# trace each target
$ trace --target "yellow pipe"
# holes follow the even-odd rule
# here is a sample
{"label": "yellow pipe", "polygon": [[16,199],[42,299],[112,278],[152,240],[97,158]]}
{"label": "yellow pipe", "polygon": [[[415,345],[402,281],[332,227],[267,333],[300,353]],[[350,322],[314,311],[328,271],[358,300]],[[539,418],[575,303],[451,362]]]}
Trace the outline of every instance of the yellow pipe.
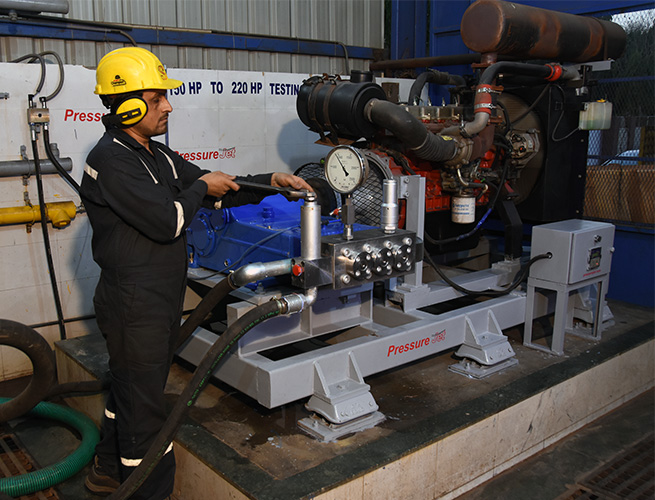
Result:
{"label": "yellow pipe", "polygon": [[[21,224],[32,224],[41,220],[40,206],[36,205],[34,206],[25,206],[4,208],[0,208],[0,225]],[[61,228],[67,226],[75,216],[77,212],[75,204],[71,201],[61,202],[46,203],[46,215],[48,220],[50,220],[55,228]]]}

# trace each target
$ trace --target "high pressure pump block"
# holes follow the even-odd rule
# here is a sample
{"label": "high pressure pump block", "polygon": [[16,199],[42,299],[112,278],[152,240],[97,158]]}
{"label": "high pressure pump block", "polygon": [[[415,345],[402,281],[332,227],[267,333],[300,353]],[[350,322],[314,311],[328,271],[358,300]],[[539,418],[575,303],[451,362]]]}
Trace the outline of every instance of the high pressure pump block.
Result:
{"label": "high pressure pump block", "polygon": [[344,239],[342,235],[335,234],[321,237],[321,258],[311,261],[295,260],[292,272],[292,285],[304,288],[331,284],[333,289],[342,289],[361,285],[384,279],[399,277],[414,271],[415,263],[422,260],[423,244],[417,240],[416,233],[404,230],[398,230],[392,234],[387,234],[382,229],[373,228],[353,232],[353,239]]}

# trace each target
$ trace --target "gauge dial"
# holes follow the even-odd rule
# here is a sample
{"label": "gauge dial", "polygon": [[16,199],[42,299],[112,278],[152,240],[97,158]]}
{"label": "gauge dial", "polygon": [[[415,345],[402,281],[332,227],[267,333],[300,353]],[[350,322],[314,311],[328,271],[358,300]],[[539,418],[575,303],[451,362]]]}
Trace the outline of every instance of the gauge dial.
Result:
{"label": "gauge dial", "polygon": [[345,194],[352,193],[364,182],[367,171],[367,160],[359,150],[353,147],[344,145],[336,147],[329,152],[325,161],[325,175],[330,185],[335,191]]}

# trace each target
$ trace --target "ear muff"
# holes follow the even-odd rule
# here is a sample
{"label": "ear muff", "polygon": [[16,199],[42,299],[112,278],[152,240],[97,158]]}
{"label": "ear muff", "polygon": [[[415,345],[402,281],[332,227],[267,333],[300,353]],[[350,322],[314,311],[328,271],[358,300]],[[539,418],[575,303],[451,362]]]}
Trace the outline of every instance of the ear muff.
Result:
{"label": "ear muff", "polygon": [[140,94],[131,93],[123,96],[117,96],[111,99],[107,96],[101,96],[103,104],[110,109],[110,114],[103,115],[102,119],[104,126],[111,126],[126,127],[134,125],[144,118],[148,110],[147,104]]}
{"label": "ear muff", "polygon": [[119,121],[120,125],[125,126],[131,126],[141,121],[145,116],[148,110],[147,104],[140,96],[132,96],[118,103],[113,111]]}

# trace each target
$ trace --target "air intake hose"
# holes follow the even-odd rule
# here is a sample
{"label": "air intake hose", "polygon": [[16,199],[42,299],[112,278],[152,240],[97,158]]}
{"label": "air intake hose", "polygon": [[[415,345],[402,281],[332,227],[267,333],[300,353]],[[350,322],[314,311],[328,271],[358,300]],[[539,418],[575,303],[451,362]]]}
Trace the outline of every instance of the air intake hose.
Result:
{"label": "air intake hose", "polygon": [[458,152],[458,143],[449,136],[440,136],[430,133],[422,122],[410,114],[402,107],[387,101],[372,98],[367,104],[365,110],[365,116],[370,122],[391,132],[420,158],[430,161],[439,162],[451,160]]}

